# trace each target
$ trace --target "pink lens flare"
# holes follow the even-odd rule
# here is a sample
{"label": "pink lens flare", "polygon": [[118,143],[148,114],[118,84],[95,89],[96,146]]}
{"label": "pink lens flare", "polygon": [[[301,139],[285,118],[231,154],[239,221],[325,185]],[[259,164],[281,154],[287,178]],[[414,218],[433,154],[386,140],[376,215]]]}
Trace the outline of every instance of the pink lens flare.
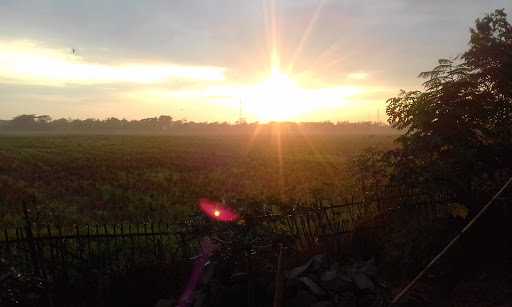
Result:
{"label": "pink lens flare", "polygon": [[186,307],[191,305],[193,300],[193,294],[203,274],[204,269],[208,262],[209,257],[219,248],[208,237],[204,237],[201,242],[201,252],[195,261],[192,272],[186,287],[178,303],[177,307]]}
{"label": "pink lens flare", "polygon": [[239,219],[239,215],[231,208],[224,204],[219,202],[215,202],[205,198],[199,200],[199,205],[200,209],[208,216],[212,219],[222,222],[234,222]]}

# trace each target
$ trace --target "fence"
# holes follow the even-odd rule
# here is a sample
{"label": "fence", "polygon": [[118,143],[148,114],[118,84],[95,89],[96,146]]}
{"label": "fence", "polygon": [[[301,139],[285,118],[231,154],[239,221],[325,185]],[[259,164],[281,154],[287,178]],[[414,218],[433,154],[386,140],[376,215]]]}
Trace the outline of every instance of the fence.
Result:
{"label": "fence", "polygon": [[[136,258],[133,250],[145,246],[147,256],[156,259],[162,258],[162,247],[167,246],[166,254],[171,254],[175,257],[191,257],[197,237],[204,234],[197,231],[198,226],[205,223],[205,219],[193,217],[175,223],[117,224],[76,225],[69,227],[42,226],[28,223],[24,226],[4,230],[0,240],[3,255],[19,252],[22,259],[27,259],[26,264],[36,269],[40,267],[38,257],[47,259],[52,263],[56,263],[65,258],[84,260],[91,259],[100,250],[108,258],[121,247],[125,249],[126,257]],[[441,212],[444,206],[451,199],[446,195],[437,195],[416,194],[397,197],[376,198],[357,201],[348,200],[341,204],[315,207],[293,207],[288,212],[270,213],[256,217],[260,223],[270,226],[275,232],[284,232],[305,245],[317,241],[319,237],[350,233],[363,221],[394,210],[414,210],[419,221],[445,214]],[[110,261],[101,260],[104,264]]]}
{"label": "fence", "polygon": [[[193,217],[179,222],[166,224],[119,224],[97,225],[76,225],[72,227],[58,227],[35,225],[27,221],[25,226],[4,230],[0,243],[0,257],[6,260],[20,271],[35,275],[50,283],[68,286],[79,280],[82,282],[90,278],[100,292],[106,285],[97,285],[98,279],[108,283],[109,276],[142,265],[153,265],[172,268],[178,289],[188,272],[190,262],[188,259],[196,252],[201,238],[211,230],[207,226],[208,222],[202,217]],[[421,219],[438,216],[442,205],[450,200],[446,195],[402,195],[396,197],[376,198],[357,201],[352,200],[336,205],[310,207],[306,208],[297,206],[286,212],[276,213],[271,212],[255,218],[258,225],[266,226],[273,232],[287,235],[292,238],[298,249],[304,250],[318,245],[322,242],[327,242],[338,251],[354,230],[363,227],[381,227],[374,223],[364,226],[364,221],[397,210],[414,210]],[[97,297],[106,296],[102,293],[96,293]]]}

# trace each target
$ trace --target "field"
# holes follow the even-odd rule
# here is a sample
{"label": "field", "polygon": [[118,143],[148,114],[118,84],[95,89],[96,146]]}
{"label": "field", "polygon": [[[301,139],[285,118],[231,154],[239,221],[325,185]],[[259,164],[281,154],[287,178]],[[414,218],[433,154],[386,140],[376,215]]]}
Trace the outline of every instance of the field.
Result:
{"label": "field", "polygon": [[274,204],[309,203],[317,201],[335,202],[348,197],[354,192],[352,176],[349,166],[352,157],[369,147],[392,148],[394,136],[377,135],[312,135],[266,134],[254,137],[250,135],[212,136],[69,136],[0,136],[0,147],[0,226],[10,226],[20,223],[23,201],[31,210],[33,220],[38,223],[64,224],[142,222],[159,222],[191,212],[201,197],[247,204],[253,202]]}

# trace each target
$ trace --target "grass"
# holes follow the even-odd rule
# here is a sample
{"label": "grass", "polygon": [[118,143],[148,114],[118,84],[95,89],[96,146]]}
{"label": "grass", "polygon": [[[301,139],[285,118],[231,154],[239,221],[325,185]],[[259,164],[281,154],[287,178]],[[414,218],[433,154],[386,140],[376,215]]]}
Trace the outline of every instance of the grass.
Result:
{"label": "grass", "polygon": [[139,136],[0,136],[0,203],[5,203],[0,208],[0,226],[18,224],[20,219],[20,195],[30,192],[36,194],[36,204],[31,204],[34,218],[43,223],[64,224],[142,222],[159,222],[189,212],[194,208],[199,198],[206,197],[213,199],[246,203],[256,202],[305,203],[317,200],[335,201],[351,194],[351,178],[346,166],[352,157],[367,147],[392,148],[394,136],[348,135],[314,135],[306,136],[282,134],[284,135],[236,136]]}

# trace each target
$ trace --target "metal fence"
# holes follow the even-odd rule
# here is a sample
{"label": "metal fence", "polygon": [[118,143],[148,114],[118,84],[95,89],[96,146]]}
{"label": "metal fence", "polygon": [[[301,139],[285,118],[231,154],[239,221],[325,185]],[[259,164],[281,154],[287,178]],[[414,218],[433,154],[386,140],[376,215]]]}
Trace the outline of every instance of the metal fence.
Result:
{"label": "metal fence", "polygon": [[[59,227],[48,225],[35,225],[27,221],[24,226],[4,230],[0,238],[0,256],[9,259],[15,259],[18,264],[34,272],[57,271],[65,272],[68,265],[78,262],[108,268],[116,263],[135,262],[139,257],[145,260],[168,261],[172,258],[186,258],[191,256],[198,244],[197,240],[204,234],[197,231],[198,225],[205,220],[192,217],[173,223],[117,224],[76,225],[65,227]],[[288,234],[304,248],[316,242],[322,237],[339,235],[352,232],[357,227],[378,227],[378,225],[361,226],[363,221],[372,219],[377,216],[398,210],[413,210],[418,221],[430,219],[443,214],[442,209],[450,199],[447,195],[426,195],[413,194],[397,197],[375,198],[357,201],[347,200],[341,204],[311,207],[293,206],[288,211],[277,213],[269,212],[256,218],[259,223],[267,225],[277,232]]]}
{"label": "metal fence", "polygon": [[[206,234],[199,230],[207,220],[194,217],[173,223],[80,225],[62,227],[35,225],[27,220],[24,226],[4,230],[0,242],[0,257],[16,267],[19,271],[38,276],[49,283],[67,286],[77,282],[83,282],[89,275],[96,285],[100,276],[111,276],[141,265],[153,265],[171,267],[177,283],[181,283],[189,270],[190,259],[197,251],[201,239]],[[339,250],[350,239],[354,230],[362,228],[377,228],[383,226],[373,223],[365,225],[364,221],[370,221],[376,217],[398,210],[414,210],[418,219],[427,219],[439,216],[440,210],[450,199],[445,195],[409,195],[403,194],[396,197],[381,198],[377,197],[358,201],[348,200],[340,204],[314,207],[291,207],[288,211],[277,213],[271,212],[255,217],[257,224],[267,226],[272,232],[289,235],[298,250],[304,250],[328,246],[332,249]],[[98,289],[106,287],[95,285]]]}

